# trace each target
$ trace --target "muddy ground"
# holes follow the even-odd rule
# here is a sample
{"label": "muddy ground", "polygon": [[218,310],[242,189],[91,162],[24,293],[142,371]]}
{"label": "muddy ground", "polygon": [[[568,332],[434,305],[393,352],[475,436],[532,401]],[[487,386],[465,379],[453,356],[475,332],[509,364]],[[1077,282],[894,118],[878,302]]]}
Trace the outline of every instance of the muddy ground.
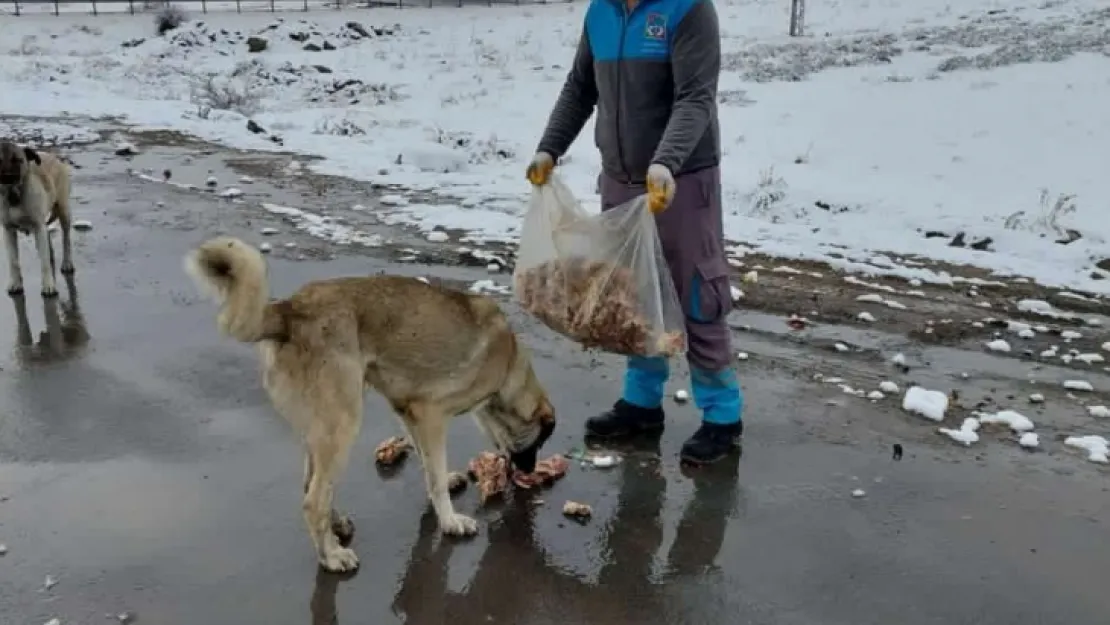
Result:
{"label": "muddy ground", "polygon": [[[106,141],[63,149],[76,164],[75,214],[93,227],[77,237],[77,274],[56,305],[42,300],[32,263],[25,263],[27,294],[0,311],[0,324],[11,329],[0,363],[0,557],[0,623],[107,622],[121,614],[145,623],[605,623],[970,624],[1097,623],[1110,608],[1101,573],[1110,554],[1108,471],[1062,443],[1069,434],[1110,434],[1110,421],[1089,415],[1085,406],[1110,402],[1110,383],[1102,364],[1039,355],[1050,346],[1096,354],[1107,339],[1100,304],[1021,283],[960,282],[959,289],[840,274],[826,266],[750,256],[737,260],[736,286],[745,291],[730,318],[748,405],[745,451],[739,462],[693,473],[678,466],[674,455],[698,419],[692,406],[667,400],[668,429],[660,441],[615,451],[623,462],[609,470],[577,466],[549,492],[517,495],[481,510],[472,491],[458,497],[459,509],[480,519],[481,534],[470,542],[439,539],[425,501],[418,462],[383,477],[372,468],[372,447],[398,430],[381,399],[369,398],[363,435],[339,491],[339,504],[354,515],[363,569],[351,580],[317,572],[299,515],[300,462],[296,442],[262,395],[253,351],[216,335],[213,305],[199,298],[179,268],[188,247],[221,232],[268,244],[275,295],[287,294],[308,279],[383,271],[422,276],[465,289],[482,280],[508,285],[512,250],[480,250],[451,232],[445,244],[388,224],[381,196],[400,192],[311,174],[291,155],[238,153],[169,133],[125,133]],[[610,404],[619,388],[619,359],[582,351],[548,331],[495,292],[535,354],[537,370],[551,390],[561,420],[550,452],[579,448],[582,419]],[[983,427],[981,442],[967,449],[937,434],[935,424],[900,411],[899,396],[870,400],[844,392],[842,385],[871,392],[884,380],[951,392],[956,401],[944,424],[955,426],[975,409],[1015,408],[1035,421],[1042,448],[1026,452],[1008,430]],[[460,419],[449,456],[456,467],[485,446],[472,425]],[[1015,310],[1021,299],[1043,299],[1077,318],[1051,318]],[[307,226],[262,208],[264,202],[331,216]],[[590,503],[596,515],[583,526],[558,514],[565,499]],[[357,229],[369,244],[328,242],[304,230]],[[1028,340],[988,317],[1046,326]],[[1013,346],[1008,354],[984,347],[997,331]],[[1088,380],[1093,392],[1065,392],[1066,379]],[[114,155],[119,140],[135,143],[136,156]],[[906,306],[856,301],[872,293]],[[947,268],[954,276],[988,279],[972,270]],[[791,313],[809,319],[797,329],[787,323]],[[236,198],[219,197],[229,185],[244,191]],[[670,390],[687,384],[679,369]]]}

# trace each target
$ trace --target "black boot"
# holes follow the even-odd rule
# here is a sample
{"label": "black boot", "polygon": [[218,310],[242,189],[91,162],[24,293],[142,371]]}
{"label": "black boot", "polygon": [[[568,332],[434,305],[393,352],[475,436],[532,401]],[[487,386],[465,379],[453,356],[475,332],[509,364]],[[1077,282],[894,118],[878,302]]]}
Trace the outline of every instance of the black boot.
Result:
{"label": "black boot", "polygon": [[663,431],[664,425],[664,413],[661,407],[649,409],[640,407],[620,399],[611,409],[597,416],[586,419],[586,432],[588,436],[611,439],[616,438],[626,438],[644,433],[651,433]]}
{"label": "black boot", "polygon": [[743,430],[743,422],[725,425],[703,422],[696,432],[683,444],[680,454],[681,460],[695,464],[708,464],[716,462],[724,458],[735,449],[740,447]]}

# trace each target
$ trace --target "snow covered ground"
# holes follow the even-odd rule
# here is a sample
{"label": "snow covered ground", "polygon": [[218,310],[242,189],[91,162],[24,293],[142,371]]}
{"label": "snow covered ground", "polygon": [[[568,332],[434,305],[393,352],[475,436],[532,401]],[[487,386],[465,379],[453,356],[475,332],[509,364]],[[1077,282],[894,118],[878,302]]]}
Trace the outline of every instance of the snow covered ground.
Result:
{"label": "snow covered ground", "polygon": [[[1110,254],[1110,180],[1105,173],[1110,154],[1110,10],[1099,0],[811,0],[807,9],[807,38],[787,38],[789,0],[718,0],[724,39],[724,68],[720,93],[728,235],[739,254],[750,249],[790,257],[830,260],[838,266],[942,282],[950,277],[921,264],[922,257],[974,265],[1059,286],[1110,295],[1110,274],[1094,266]],[[163,37],[155,36],[151,15],[4,16],[0,35],[0,114],[123,116],[139,126],[179,129],[241,148],[293,150],[327,157],[316,165],[320,171],[435,193],[438,204],[394,202],[388,209],[424,228],[468,229],[476,240],[512,240],[530,191],[522,175],[566,72],[586,4],[390,9],[201,15]],[[595,210],[598,164],[590,123],[560,169],[580,198]],[[247,39],[264,38],[266,50],[250,53]],[[949,245],[961,232],[965,247]]]}

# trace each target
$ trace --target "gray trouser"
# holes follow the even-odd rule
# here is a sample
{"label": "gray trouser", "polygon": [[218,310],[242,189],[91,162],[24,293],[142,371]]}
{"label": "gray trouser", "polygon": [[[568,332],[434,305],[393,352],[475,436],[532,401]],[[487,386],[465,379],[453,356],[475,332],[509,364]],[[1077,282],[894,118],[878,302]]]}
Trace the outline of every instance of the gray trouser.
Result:
{"label": "gray trouser", "polygon": [[[655,217],[664,253],[685,314],[688,346],[687,358],[690,366],[696,404],[705,411],[705,420],[726,423],[737,421],[742,410],[742,397],[731,362],[730,333],[726,318],[731,308],[729,269],[724,249],[720,172],[718,166],[676,176],[676,193],[671,206]],[[663,386],[669,373],[665,359],[629,358],[625,382],[624,400],[645,407],[657,407],[662,398]],[[602,210],[608,210],[645,193],[644,185],[623,183],[603,173],[599,180]]]}

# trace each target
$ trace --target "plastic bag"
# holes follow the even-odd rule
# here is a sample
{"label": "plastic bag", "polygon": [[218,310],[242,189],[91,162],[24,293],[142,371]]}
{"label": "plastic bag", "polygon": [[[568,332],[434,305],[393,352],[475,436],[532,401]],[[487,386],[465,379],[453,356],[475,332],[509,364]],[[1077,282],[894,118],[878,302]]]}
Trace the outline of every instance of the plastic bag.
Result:
{"label": "plastic bag", "polygon": [[646,194],[595,216],[585,211],[562,180],[554,174],[547,185],[535,187],[523,224],[513,278],[515,299],[529,312],[553,330],[582,344],[584,348],[596,348],[612,353],[643,356],[670,356],[685,351],[684,318],[675,286],[666,263],[653,215],[648,208]]}

